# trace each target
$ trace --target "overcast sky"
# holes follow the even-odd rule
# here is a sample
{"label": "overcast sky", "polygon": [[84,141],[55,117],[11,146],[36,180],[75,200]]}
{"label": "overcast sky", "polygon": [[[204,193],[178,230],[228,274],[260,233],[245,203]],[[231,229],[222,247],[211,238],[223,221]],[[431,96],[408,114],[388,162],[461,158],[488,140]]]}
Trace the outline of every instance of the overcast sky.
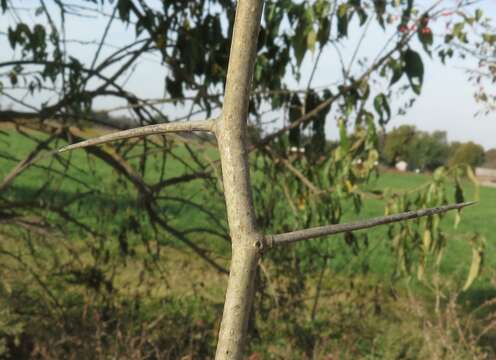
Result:
{"label": "overcast sky", "polygon": [[[468,75],[459,67],[468,63],[457,62],[444,66],[438,60],[432,61],[422,52],[422,57],[426,65],[422,94],[405,116],[394,116],[387,128],[391,128],[406,123],[415,125],[422,130],[447,130],[449,140],[466,141],[474,141],[481,144],[487,149],[496,147],[496,113],[489,116],[473,117],[481,108],[480,104],[476,104],[473,98],[474,86],[468,80]],[[142,98],[159,98],[163,96],[163,80],[167,72],[161,64],[159,57],[147,56],[137,67],[134,75],[128,80],[127,87]],[[91,20],[91,26],[87,19],[72,19],[68,28],[68,37],[74,39],[99,40],[106,23],[106,17]],[[325,85],[340,79],[335,50],[329,49],[321,58],[320,66],[315,77],[314,85]],[[362,45],[361,56],[375,57],[388,35],[374,27],[368,34]],[[109,41],[116,45],[126,44],[134,35],[134,27],[127,28],[116,22],[110,30]],[[90,62],[94,53],[89,47],[73,44],[69,48],[82,62]],[[301,82],[290,81],[291,86],[305,88],[314,55],[309,54],[305,59]],[[345,59],[349,59],[360,34],[354,26],[352,37],[341,50]],[[480,4],[487,14],[496,14],[496,0],[481,0]],[[332,138],[338,136],[334,121],[330,120],[327,126],[327,133]],[[11,20],[4,21],[6,16],[1,16],[0,31],[5,33]],[[119,105],[111,101],[104,101],[96,104],[100,109]],[[13,58],[10,51],[0,51],[0,62]],[[42,22],[41,17],[33,17],[27,14],[22,15],[25,21]],[[8,47],[5,36],[0,36],[0,49]],[[10,102],[0,95],[0,105],[6,107]],[[496,93],[495,84],[491,93]],[[425,0],[426,5],[433,2]],[[420,53],[420,46],[416,46]]]}

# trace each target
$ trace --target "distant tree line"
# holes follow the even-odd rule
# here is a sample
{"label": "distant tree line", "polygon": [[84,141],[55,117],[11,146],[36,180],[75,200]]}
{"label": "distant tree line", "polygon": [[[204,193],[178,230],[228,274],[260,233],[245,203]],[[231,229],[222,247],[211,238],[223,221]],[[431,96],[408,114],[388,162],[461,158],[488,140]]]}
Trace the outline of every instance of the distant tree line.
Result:
{"label": "distant tree line", "polygon": [[432,171],[440,166],[469,165],[473,168],[481,166],[496,168],[496,149],[491,149],[486,152],[482,146],[473,142],[448,142],[446,131],[435,131],[431,133],[419,130],[413,125],[402,125],[383,135],[381,143],[381,154],[382,162],[389,166],[393,166],[399,161],[407,161],[409,170],[423,170]]}

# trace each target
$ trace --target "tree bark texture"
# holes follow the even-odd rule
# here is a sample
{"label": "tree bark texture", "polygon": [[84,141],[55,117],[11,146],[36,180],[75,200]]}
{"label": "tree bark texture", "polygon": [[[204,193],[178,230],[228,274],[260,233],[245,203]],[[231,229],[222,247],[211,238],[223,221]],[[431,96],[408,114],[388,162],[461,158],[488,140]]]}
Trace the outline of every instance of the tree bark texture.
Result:
{"label": "tree bark texture", "polygon": [[245,342],[247,326],[254,295],[254,280],[263,240],[263,236],[257,228],[251,192],[246,135],[248,109],[261,16],[263,5],[263,0],[239,0],[237,6],[227,76],[223,111],[215,129],[220,153],[225,198],[232,245],[232,256],[228,283],[216,355],[216,359],[241,359]]}

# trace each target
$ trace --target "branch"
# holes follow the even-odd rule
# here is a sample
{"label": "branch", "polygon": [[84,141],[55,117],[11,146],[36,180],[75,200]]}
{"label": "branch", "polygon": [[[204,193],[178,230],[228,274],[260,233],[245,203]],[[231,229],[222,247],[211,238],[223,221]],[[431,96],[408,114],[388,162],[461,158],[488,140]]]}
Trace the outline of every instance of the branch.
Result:
{"label": "branch", "polygon": [[324,236],[364,229],[386,224],[428,216],[444,213],[451,210],[459,209],[478,203],[476,202],[466,202],[462,203],[447,205],[439,207],[405,212],[386,216],[378,217],[346,224],[340,224],[323,226],[276,235],[265,235],[266,246],[271,247],[275,245],[284,245],[295,242],[314,238]]}
{"label": "branch", "polygon": [[127,139],[135,137],[140,137],[155,134],[159,134],[175,132],[196,131],[206,131],[213,132],[214,130],[215,120],[208,119],[200,121],[180,122],[166,123],[150,125],[118,132],[105,135],[60,148],[58,152],[64,152],[70,150],[103,144],[106,143],[117,140]]}

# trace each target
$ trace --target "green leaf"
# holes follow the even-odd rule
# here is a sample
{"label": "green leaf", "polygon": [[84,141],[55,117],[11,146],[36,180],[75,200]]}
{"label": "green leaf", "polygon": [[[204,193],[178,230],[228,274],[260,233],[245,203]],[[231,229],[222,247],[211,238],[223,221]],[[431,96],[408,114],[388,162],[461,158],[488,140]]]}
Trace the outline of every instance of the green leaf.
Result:
{"label": "green leaf", "polygon": [[340,146],[343,152],[343,155],[347,153],[349,149],[349,144],[347,131],[346,124],[344,120],[345,119],[340,119],[338,124],[339,128],[340,140]]}
{"label": "green leaf", "polygon": [[182,87],[182,83],[180,80],[176,80],[168,77],[166,79],[166,89],[169,94],[174,98],[181,98],[185,95],[183,95]]}
{"label": "green leaf", "polygon": [[404,9],[402,13],[401,22],[399,26],[406,26],[410,20],[413,6],[413,0],[407,0],[407,5],[405,9]]}
{"label": "green leaf", "polygon": [[12,49],[15,49],[17,41],[17,32],[15,31],[10,27],[8,29],[8,37],[9,43]]}
{"label": "green leaf", "polygon": [[348,8],[347,4],[342,4],[338,7],[337,16],[337,23],[338,37],[347,37],[348,33]]}
{"label": "green leaf", "polygon": [[475,14],[475,19],[477,22],[481,20],[483,16],[483,11],[480,9],[476,9]]}
{"label": "green leaf", "polygon": [[322,47],[326,44],[329,39],[330,31],[330,21],[328,17],[326,17],[321,20],[318,32],[317,33],[317,39],[321,47]]}
{"label": "green leaf", "polygon": [[[306,94],[305,101],[305,114],[307,114],[314,110],[315,108],[319,106],[321,102],[320,98],[317,93],[311,90]],[[311,123],[317,120],[320,114],[320,111],[319,113],[311,117],[303,126],[303,128],[305,128]]]}
{"label": "green leaf", "polygon": [[456,178],[455,181],[455,201],[456,203],[460,203],[464,202],[464,197],[463,190],[461,186],[458,178]]}
{"label": "green leaf", "polygon": [[117,4],[119,15],[122,20],[126,22],[129,22],[131,6],[132,5],[130,0],[118,0]]}
{"label": "green leaf", "polygon": [[391,86],[400,80],[403,75],[404,71],[404,69],[400,61],[399,61],[392,59],[389,63],[389,67],[391,68],[393,72],[393,76],[392,77],[389,85]]}
{"label": "green leaf", "polygon": [[404,63],[404,69],[406,73],[410,83],[412,89],[417,95],[420,94],[423,82],[424,68],[422,60],[419,54],[413,50],[407,49],[402,55]]}
{"label": "green leaf", "polygon": [[460,23],[456,23],[453,28],[453,32],[454,37],[461,39],[461,36],[462,38],[464,31],[463,33],[464,25],[466,25],[462,22],[458,22]]}
{"label": "green leaf", "polygon": [[15,71],[11,71],[9,74],[9,78],[12,86],[16,86],[18,82],[18,78],[16,73]]}
{"label": "green leaf", "polygon": [[494,45],[492,44],[496,43],[496,34],[486,33],[485,32],[482,36],[483,40],[491,45]]}
{"label": "green leaf", "polygon": [[380,118],[379,121],[381,125],[385,124],[390,120],[391,116],[391,111],[388,103],[387,98],[384,93],[379,93],[374,99],[374,107]]}
{"label": "green leaf", "polygon": [[384,15],[386,11],[386,0],[374,0],[374,7],[376,12],[377,18],[377,20],[382,28],[385,29],[384,19]]}
{"label": "green leaf", "polygon": [[[302,115],[302,104],[296,92],[291,99],[289,113],[289,122],[292,123],[298,120]],[[289,140],[290,146],[294,146],[299,147],[300,145],[300,126],[298,126],[289,130]]]}
{"label": "green leaf", "polygon": [[425,26],[424,27],[420,27],[417,31],[418,38],[422,45],[424,50],[431,56],[431,52],[430,47],[432,46],[433,42],[433,35],[432,31],[429,27]]}
{"label": "green leaf", "polygon": [[[308,48],[308,37],[310,33],[314,31],[311,23],[308,22],[304,19],[299,19],[297,27],[294,35],[292,38],[292,44],[295,56],[298,66],[301,65],[303,59]],[[314,33],[312,37],[316,36]]]}
{"label": "green leaf", "polygon": [[330,2],[327,0],[317,0],[314,5],[314,11],[317,17],[319,18],[323,18],[328,16],[330,9]]}

